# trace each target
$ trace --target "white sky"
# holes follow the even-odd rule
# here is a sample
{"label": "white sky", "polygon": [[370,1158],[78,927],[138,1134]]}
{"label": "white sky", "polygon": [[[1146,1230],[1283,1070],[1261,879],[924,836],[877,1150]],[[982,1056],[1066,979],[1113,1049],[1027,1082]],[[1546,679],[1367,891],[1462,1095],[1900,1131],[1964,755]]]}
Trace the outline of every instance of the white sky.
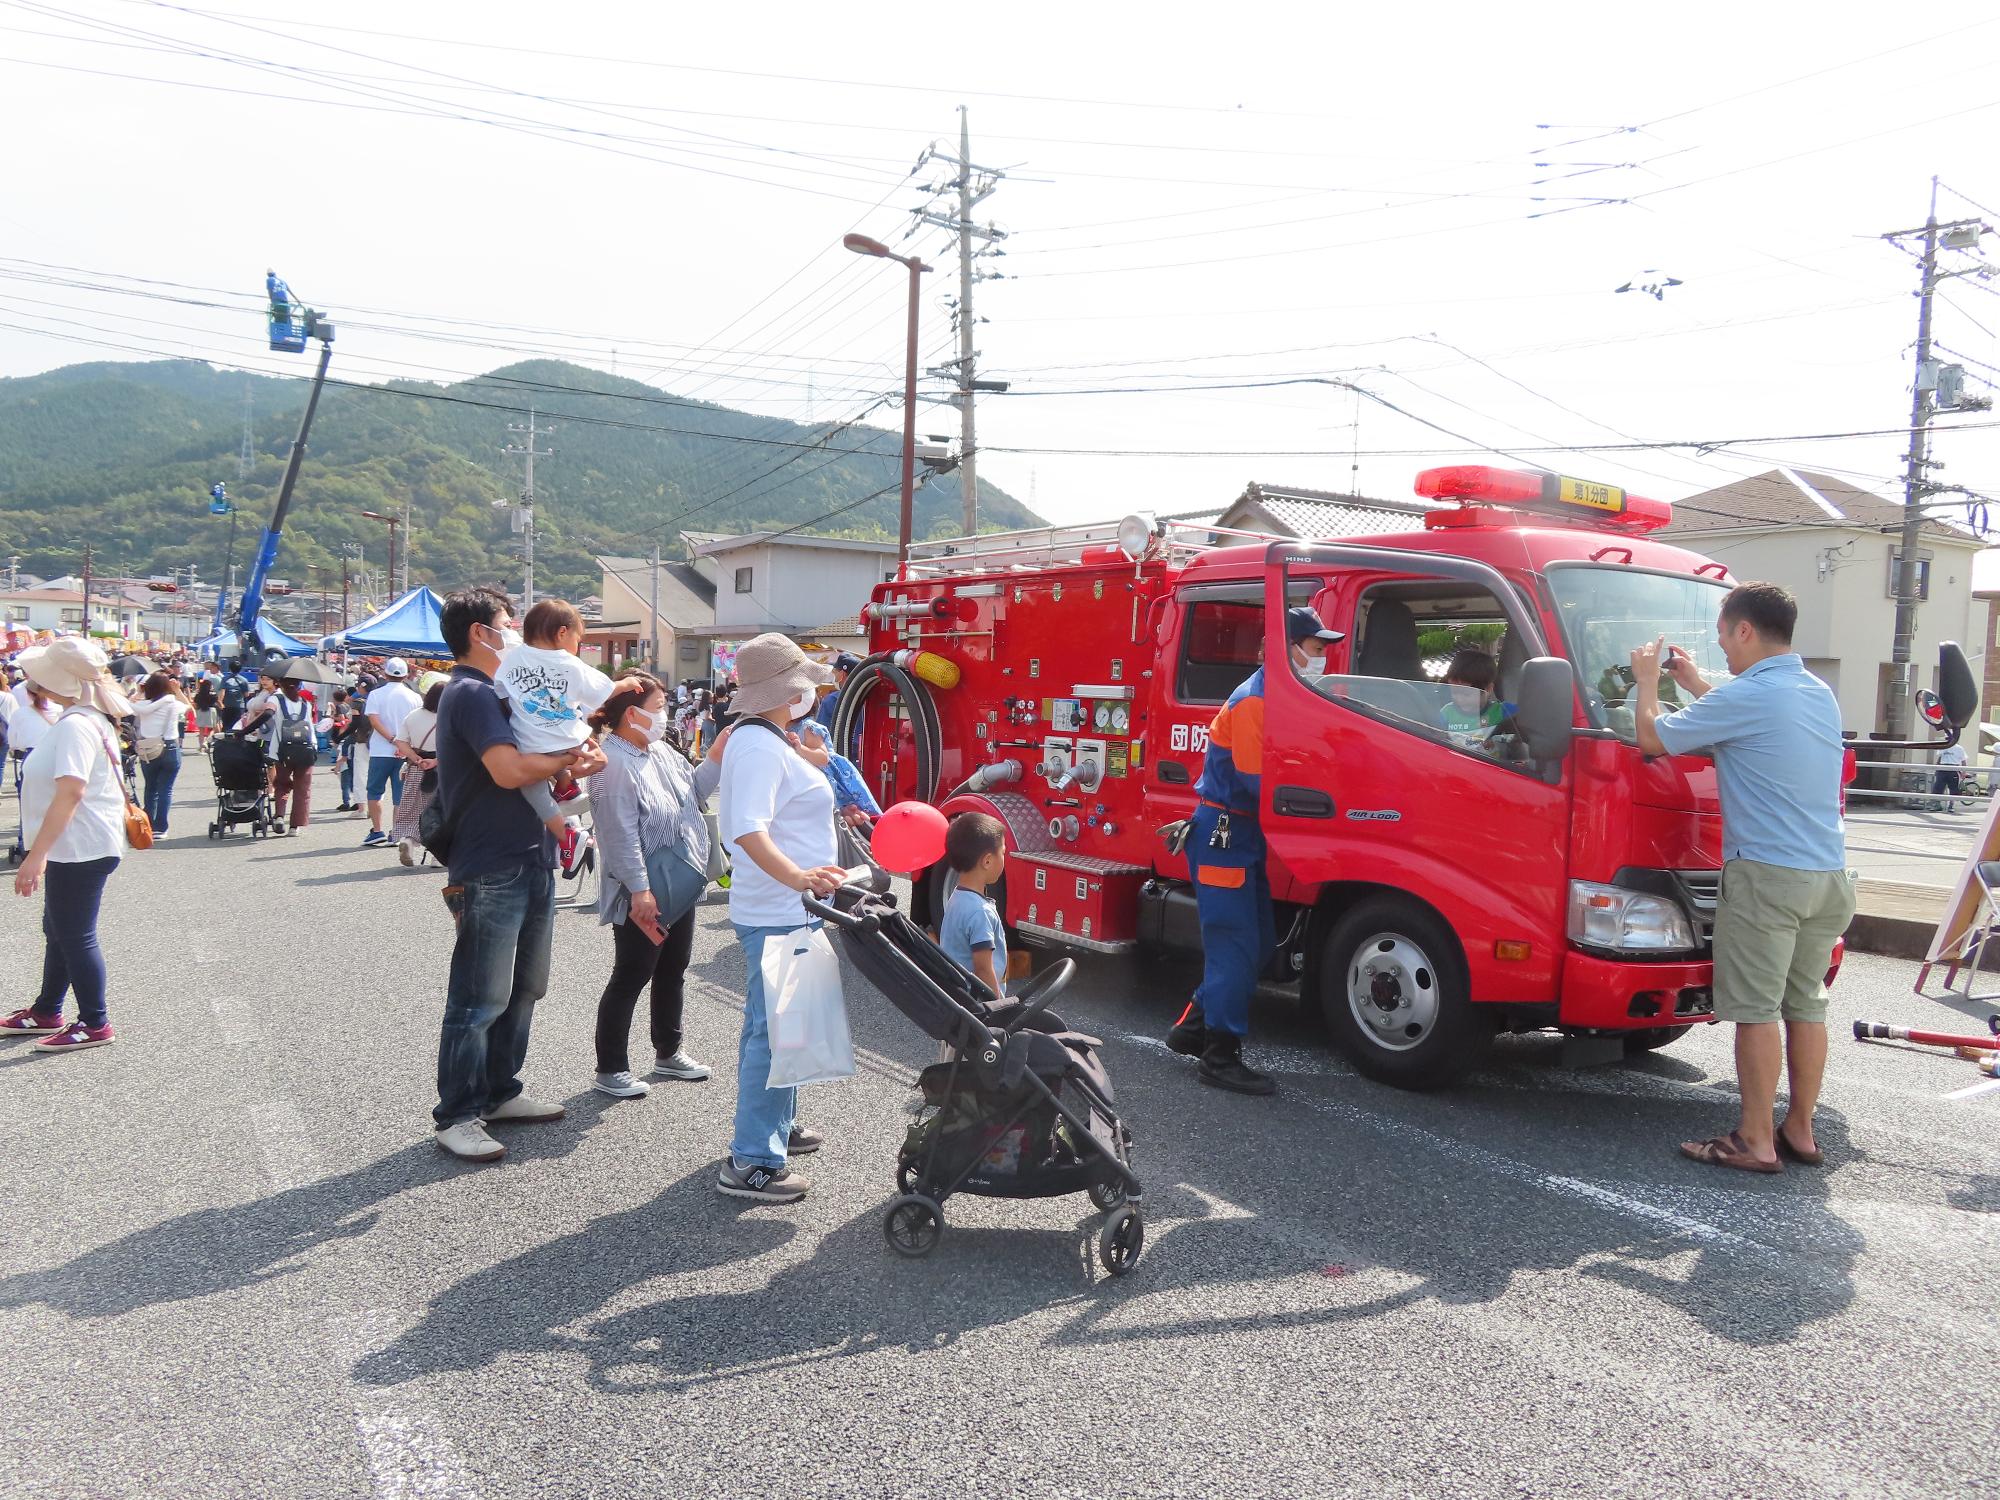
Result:
{"label": "white sky", "polygon": [[[901,385],[902,271],[840,250],[852,227],[900,244],[908,209],[943,168],[906,177],[927,141],[955,141],[957,104],[970,105],[975,158],[1011,173],[982,211],[1011,234],[979,293],[981,373],[1024,392],[980,403],[981,472],[1056,520],[1222,505],[1253,480],[1346,490],[1355,460],[1364,493],[1406,496],[1422,450],[1486,445],[1669,499],[1781,462],[1824,469],[1895,495],[1902,438],[1744,443],[1729,452],[1535,453],[1543,445],[1756,438],[1890,428],[1907,419],[1915,267],[1878,235],[1923,222],[1931,173],[1942,177],[1941,218],[2000,204],[2000,13],[1980,6],[1910,15],[1878,4],[976,7],[905,9],[488,3],[314,6],[250,0],[212,11],[145,0],[0,0],[0,137],[10,142],[0,213],[0,375],[150,350],[302,375],[307,357],[268,354],[256,308],[267,263],[341,325],[336,367],[351,378],[454,377],[550,352],[707,398],[776,417],[834,422]],[[1938,305],[1938,338],[2000,383],[2000,283],[1962,279]],[[1939,438],[1944,478],[2000,497],[2000,426]],[[1080,391],[1287,378],[1344,377],[1471,444],[1328,386],[1108,395]],[[100,291],[121,276],[233,291],[241,305],[220,310]],[[947,357],[948,254],[924,305],[923,349]],[[1662,301],[1611,288],[1658,271],[1682,280]],[[86,268],[82,287],[36,281],[48,264]],[[957,433],[956,412],[934,405],[919,430]],[[1556,213],[1566,193],[1632,200]],[[634,419],[673,425],[674,407],[637,406]],[[909,242],[935,260],[947,237],[929,230]],[[544,472],[559,505],[563,459]]]}

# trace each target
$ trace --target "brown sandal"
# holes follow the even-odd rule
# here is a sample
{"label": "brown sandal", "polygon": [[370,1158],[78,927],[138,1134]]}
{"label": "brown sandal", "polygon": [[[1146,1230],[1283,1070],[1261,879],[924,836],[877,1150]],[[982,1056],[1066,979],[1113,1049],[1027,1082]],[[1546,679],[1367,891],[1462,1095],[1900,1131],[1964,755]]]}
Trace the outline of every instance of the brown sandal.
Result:
{"label": "brown sandal", "polygon": [[1750,1154],[1747,1145],[1737,1131],[1696,1143],[1682,1143],[1679,1149],[1688,1158],[1704,1164],[1761,1174],[1779,1174],[1784,1170],[1781,1161],[1760,1161]]}
{"label": "brown sandal", "polygon": [[1824,1160],[1824,1153],[1818,1150],[1806,1151],[1793,1144],[1780,1129],[1776,1134],[1776,1147],[1779,1154],[1798,1164],[1811,1167],[1820,1167]]}

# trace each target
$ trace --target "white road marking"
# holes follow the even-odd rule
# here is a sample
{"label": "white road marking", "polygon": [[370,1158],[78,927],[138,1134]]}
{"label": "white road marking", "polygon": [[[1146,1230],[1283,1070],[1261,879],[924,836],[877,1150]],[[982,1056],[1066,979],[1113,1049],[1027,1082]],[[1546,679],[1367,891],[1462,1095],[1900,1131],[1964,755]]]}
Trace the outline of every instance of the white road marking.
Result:
{"label": "white road marking", "polygon": [[1943,1096],[1946,1100],[1966,1100],[1982,1096],[2000,1090],[2000,1077],[1992,1080],[1982,1082],[1954,1091]]}

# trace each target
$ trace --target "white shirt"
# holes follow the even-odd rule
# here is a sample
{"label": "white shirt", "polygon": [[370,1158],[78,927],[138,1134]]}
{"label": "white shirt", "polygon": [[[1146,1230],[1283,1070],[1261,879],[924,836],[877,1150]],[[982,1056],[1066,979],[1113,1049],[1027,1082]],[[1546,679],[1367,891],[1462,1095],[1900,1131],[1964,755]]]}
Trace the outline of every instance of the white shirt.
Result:
{"label": "white shirt", "polygon": [[437,721],[437,714],[419,706],[407,716],[399,731],[399,738],[415,753],[428,759],[436,755],[435,732]]}
{"label": "white shirt", "polygon": [[49,857],[53,862],[78,863],[122,855],[126,847],[123,819],[126,804],[117,759],[110,746],[115,743],[115,732],[104,717],[81,706],[69,709],[46,733],[25,764],[21,793],[22,835],[25,847],[32,848],[49,810],[59,777],[84,780],[85,794],[67,829],[52,846]]}
{"label": "white shirt", "polygon": [[14,687],[12,694],[18,707],[8,724],[9,745],[17,752],[24,754],[33,749],[41,742],[59,711],[52,703],[46,711],[35,710],[30,696],[29,683],[25,680]]}
{"label": "white shirt", "polygon": [[155,700],[141,700],[135,703],[134,715],[138,737],[156,738],[175,743],[181,738],[184,726],[185,705],[169,694]]}
{"label": "white shirt", "polygon": [[514,706],[510,722],[518,748],[525,753],[559,753],[579,746],[589,737],[588,714],[603,703],[613,685],[610,678],[566,651],[522,645],[504,654],[494,675],[495,692]]}
{"label": "white shirt", "polygon": [[369,744],[370,757],[394,758],[395,754],[393,740],[410,714],[421,706],[421,700],[416,693],[399,680],[391,679],[367,694],[365,706],[367,715],[389,731],[387,738],[379,731],[371,733]]}
{"label": "white shirt", "polygon": [[731,735],[724,753],[719,792],[719,829],[734,858],[729,907],[731,921],[739,925],[796,928],[810,921],[799,893],[771,878],[736,846],[745,833],[766,832],[781,852],[803,869],[832,865],[838,860],[834,823],[835,798],[826,776],[790,747],[783,737],[745,723]]}

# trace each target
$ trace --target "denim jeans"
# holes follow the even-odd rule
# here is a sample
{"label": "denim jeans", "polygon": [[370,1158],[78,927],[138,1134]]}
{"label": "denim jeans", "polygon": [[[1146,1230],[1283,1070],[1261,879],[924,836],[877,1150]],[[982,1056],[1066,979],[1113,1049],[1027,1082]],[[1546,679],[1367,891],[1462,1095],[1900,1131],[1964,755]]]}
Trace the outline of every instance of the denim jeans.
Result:
{"label": "denim jeans", "polygon": [[337,760],[342,807],[352,806],[354,802],[354,766],[352,754],[348,753]]}
{"label": "denim jeans", "polygon": [[38,1016],[61,1017],[66,993],[74,990],[81,1020],[93,1029],[108,1024],[106,967],[96,932],[102,893],[109,877],[120,861],[117,856],[108,857],[77,863],[50,861],[45,868],[45,900],[43,916],[45,951],[41,990],[30,1007]]}
{"label": "denim jeans", "polygon": [[432,1113],[440,1129],[478,1118],[522,1093],[518,1076],[526,1057],[534,1008],[547,990],[554,916],[554,872],[535,860],[466,880],[457,899],[457,933],[451,961],[438,1058],[438,1102]]}
{"label": "denim jeans", "polygon": [[772,1059],[762,971],[764,943],[797,929],[787,926],[746,926],[732,923],[744,950],[747,967],[746,995],[738,1061],[738,1090],[731,1149],[732,1162],[741,1170],[760,1165],[777,1171],[786,1165],[788,1140],[796,1117],[796,1088],[772,1088],[766,1085]]}
{"label": "denim jeans", "polygon": [[181,749],[178,741],[169,742],[155,760],[140,762],[143,790],[142,807],[156,836],[164,836],[168,828],[168,818],[174,786],[181,768]]}
{"label": "denim jeans", "polygon": [[[402,793],[402,775],[405,762],[391,753],[380,755],[371,755],[368,763],[367,784],[368,801],[376,803],[386,800],[400,800]],[[385,791],[391,792],[390,798],[385,799]]]}

